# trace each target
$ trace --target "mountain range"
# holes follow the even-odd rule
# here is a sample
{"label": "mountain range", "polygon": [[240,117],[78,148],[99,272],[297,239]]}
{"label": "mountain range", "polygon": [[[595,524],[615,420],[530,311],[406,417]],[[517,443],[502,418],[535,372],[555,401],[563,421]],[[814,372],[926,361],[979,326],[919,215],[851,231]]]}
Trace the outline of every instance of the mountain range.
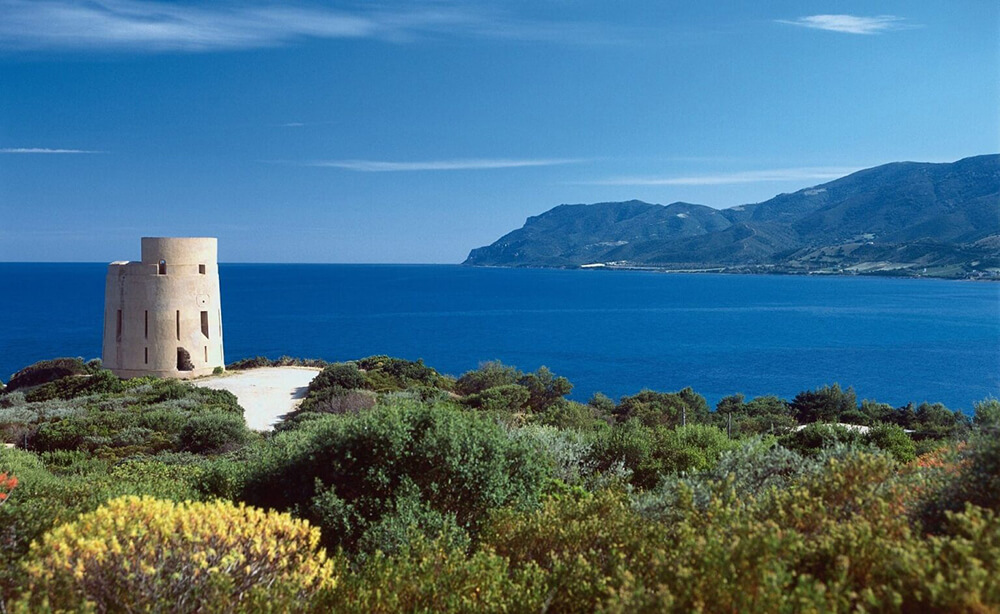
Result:
{"label": "mountain range", "polygon": [[830,182],[775,197],[764,202],[721,209],[681,202],[663,205],[635,201],[563,205],[527,219],[523,227],[506,234],[491,245],[472,250],[464,264],[480,266],[632,268],[761,272],[920,275],[947,277],[1000,277],[1000,153],[967,158],[951,163],[898,162],[862,170]]}

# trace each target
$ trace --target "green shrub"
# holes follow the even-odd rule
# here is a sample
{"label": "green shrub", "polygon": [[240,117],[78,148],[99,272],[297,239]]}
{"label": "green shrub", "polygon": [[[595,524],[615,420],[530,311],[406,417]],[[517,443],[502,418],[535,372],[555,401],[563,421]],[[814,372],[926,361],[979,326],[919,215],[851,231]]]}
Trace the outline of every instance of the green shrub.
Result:
{"label": "green shrub", "polygon": [[248,430],[242,417],[227,413],[210,412],[191,416],[180,431],[180,442],[182,449],[196,453],[215,452],[239,447],[245,443],[249,435]]}
{"label": "green shrub", "polygon": [[734,395],[723,399],[718,405],[713,415],[714,424],[726,430],[731,428],[733,436],[768,434],[783,434],[799,424],[792,415],[791,407],[786,401],[775,396],[765,396],[757,397],[748,402],[743,402],[743,395]]}
{"label": "green shrub", "polygon": [[366,383],[365,387],[376,392],[391,392],[421,386],[436,388],[447,390],[451,388],[452,382],[432,368],[425,365],[422,360],[412,361],[380,355],[364,358],[356,361],[357,367],[363,371]]}
{"label": "green shrub", "polygon": [[707,471],[715,466],[723,452],[739,447],[739,443],[728,438],[725,432],[715,426],[692,424],[671,429],[655,429],[655,448],[654,455],[661,460],[661,471],[665,473]]}
{"label": "green shrub", "polygon": [[74,375],[43,384],[27,392],[26,399],[30,402],[36,402],[57,399],[71,399],[76,397],[106,393],[116,393],[126,390],[126,384],[119,378],[109,371],[102,370],[90,375]]}
{"label": "green shrub", "polygon": [[467,406],[487,412],[510,413],[519,413],[527,410],[530,397],[530,392],[523,386],[516,384],[506,384],[488,388],[477,393],[470,394],[463,401]]}
{"label": "green shrub", "polygon": [[595,438],[587,460],[600,472],[615,472],[619,466],[627,470],[631,483],[641,488],[650,488],[656,485],[662,476],[662,468],[658,459],[654,458],[654,441],[652,431],[644,426],[637,419],[613,427],[601,433]]}
{"label": "green shrub", "polygon": [[78,451],[60,451],[46,454],[42,457],[26,451],[0,448],[0,471],[14,474],[20,480],[17,488],[0,508],[0,586],[3,599],[8,599],[23,588],[24,575],[19,566],[30,545],[53,527],[74,520],[79,514],[92,511],[109,499],[125,495],[151,494],[161,498],[178,499],[198,499],[201,495],[185,481],[172,481],[153,475],[153,469],[133,472],[126,464],[108,469],[110,464]]}
{"label": "green shrub", "polygon": [[879,423],[873,426],[861,437],[861,441],[888,452],[900,463],[906,463],[916,459],[916,447],[913,441],[902,428],[894,424]]}
{"label": "green shrub", "polygon": [[91,374],[91,368],[80,358],[56,358],[56,359],[40,361],[22,369],[14,374],[7,383],[6,392],[12,392],[20,388],[35,386],[71,376]]}
{"label": "green shrub", "polygon": [[996,432],[988,432],[972,438],[967,445],[961,448],[955,463],[950,467],[951,479],[940,480],[936,488],[929,492],[920,514],[925,529],[939,534],[947,523],[947,513],[963,511],[968,503],[1000,513],[1000,438]]}
{"label": "green shrub", "polygon": [[677,475],[665,477],[654,489],[632,495],[634,507],[642,517],[667,522],[680,521],[687,510],[707,511],[714,499],[725,498],[730,506],[739,507],[747,504],[775,489],[787,488],[804,475],[815,470],[820,461],[802,457],[796,453],[776,444],[773,438],[753,438],[739,443],[739,447],[723,452],[717,464],[710,470],[685,476]]}
{"label": "green shrub", "polygon": [[505,365],[498,361],[491,361],[480,364],[477,370],[466,372],[455,382],[455,389],[457,393],[466,396],[478,394],[491,388],[516,385],[524,374],[514,367]]}
{"label": "green shrub", "polygon": [[597,471],[604,472],[612,469],[619,463],[630,471],[630,484],[645,489],[653,488],[666,475],[678,472],[703,471],[712,468],[724,451],[738,447],[740,443],[729,439],[725,433],[718,428],[707,425],[691,424],[683,427],[671,428],[664,427],[648,428],[636,419],[599,433],[594,440],[589,459]]}
{"label": "green shrub", "polygon": [[[455,389],[459,393],[469,398],[465,401],[475,408],[483,405],[482,395],[491,395],[488,391],[494,390],[491,399],[498,405],[504,406],[497,411],[521,411],[521,408],[532,412],[541,413],[559,404],[572,389],[572,384],[564,377],[555,376],[547,367],[543,366],[533,373],[526,373],[497,361],[481,363],[477,370],[465,373],[455,382]],[[505,400],[498,398],[501,394],[509,398]],[[527,398],[521,401],[526,391]]]}
{"label": "green shrub", "polygon": [[[403,499],[412,511],[416,492],[425,518],[452,516],[458,527],[474,533],[487,511],[506,504],[528,505],[537,499],[546,478],[545,468],[528,445],[510,440],[498,425],[473,414],[441,406],[427,406],[414,401],[396,399],[372,410],[354,415],[328,415],[303,423],[299,428],[277,434],[248,465],[248,476],[240,497],[252,504],[277,509],[298,509],[323,529],[326,543],[356,551],[375,539],[369,536],[398,511]],[[435,534],[434,521],[426,523],[430,533]]]}
{"label": "green shrub", "polygon": [[635,395],[623,397],[615,409],[614,414],[619,422],[637,419],[647,426],[665,426],[670,427],[709,421],[709,410],[705,399],[689,388],[673,393],[666,393],[644,390]]}
{"label": "green shrub", "polygon": [[84,444],[86,437],[92,433],[85,418],[77,418],[73,417],[53,422],[48,422],[39,426],[32,442],[32,447],[40,451],[69,450],[80,448]]}
{"label": "green shrub", "polygon": [[862,434],[857,430],[834,424],[812,423],[781,436],[778,440],[781,445],[804,456],[817,456],[822,449],[836,446],[842,444],[856,444],[862,441]]}
{"label": "green shrub", "polygon": [[537,417],[537,421],[542,424],[553,426],[560,429],[570,429],[583,432],[600,432],[607,429],[613,420],[610,413],[606,413],[590,404],[583,404],[561,399],[548,407],[543,414]]}
{"label": "green shrub", "polygon": [[310,383],[308,389],[310,395],[329,388],[352,389],[364,388],[366,384],[365,376],[354,363],[336,363],[326,366]]}
{"label": "green shrub", "polygon": [[538,457],[547,463],[550,475],[569,485],[581,484],[594,473],[595,468],[590,456],[592,445],[582,433],[569,430],[561,430],[551,426],[533,424],[509,430],[510,439],[524,443],[536,451]]}
{"label": "green shrub", "polygon": [[609,397],[600,392],[595,392],[587,403],[598,415],[611,417],[617,404]]}
{"label": "green shrub", "polygon": [[391,557],[379,551],[355,571],[342,569],[336,587],[325,592],[316,602],[315,609],[319,611],[366,614],[393,614],[397,612],[542,612],[547,608],[547,595],[542,571],[536,567],[522,567],[511,569],[507,559],[487,550],[480,550],[470,555],[442,539],[427,539],[420,535],[414,535],[405,549]]}
{"label": "green shrub", "polygon": [[925,539],[910,529],[908,518],[900,509],[908,485],[897,477],[897,464],[887,455],[851,452],[820,462],[779,489],[768,489],[755,495],[735,496],[724,480],[703,505],[695,505],[691,493],[682,487],[665,522],[636,514],[625,495],[612,492],[551,498],[538,510],[528,513],[503,510],[494,514],[483,534],[483,544],[510,560],[511,570],[541,568],[554,611],[728,611],[739,612],[860,611],[993,611],[1000,603],[1000,589],[994,581],[1000,566],[1000,522],[995,514],[973,506],[951,517],[949,534]]}
{"label": "green shrub", "polygon": [[169,463],[158,457],[140,457],[114,465],[109,472],[110,479],[136,485],[138,491],[162,498],[167,497],[179,500],[187,499],[192,500],[200,499],[200,482],[205,472],[200,463]]}

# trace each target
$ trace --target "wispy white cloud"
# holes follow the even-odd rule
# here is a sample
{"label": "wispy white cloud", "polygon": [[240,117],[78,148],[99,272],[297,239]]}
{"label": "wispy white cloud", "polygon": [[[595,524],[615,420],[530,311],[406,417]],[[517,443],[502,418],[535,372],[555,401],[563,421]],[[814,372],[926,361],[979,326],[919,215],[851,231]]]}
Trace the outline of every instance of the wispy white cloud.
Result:
{"label": "wispy white cloud", "polygon": [[581,43],[609,42],[613,36],[610,28],[583,23],[539,22],[520,20],[482,4],[466,5],[445,1],[360,4],[353,10],[340,10],[315,4],[273,2],[269,4],[226,2],[197,5],[151,0],[0,0],[0,48],[24,49],[119,50],[200,52],[268,47],[308,38],[329,39],[354,39],[369,38],[401,42],[432,36],[448,36]]}
{"label": "wispy white cloud", "polygon": [[861,167],[803,167],[801,168],[791,168],[684,176],[654,177],[619,177],[593,181],[579,182],[586,185],[663,186],[702,186],[770,182],[792,182],[835,179],[859,170]]}
{"label": "wispy white cloud", "polygon": [[791,20],[775,20],[779,23],[787,24],[810,28],[844,33],[868,35],[877,34],[888,31],[908,29],[916,26],[906,23],[905,18],[892,15],[866,16],[858,16],[846,14],[821,14],[819,15],[806,16]]}
{"label": "wispy white cloud", "polygon": [[336,168],[361,172],[391,172],[424,171],[475,170],[500,169],[549,166],[578,163],[586,161],[582,159],[558,158],[526,159],[512,159],[499,158],[495,159],[460,159],[400,162],[396,161],[346,160],[324,160],[307,162],[300,164],[306,166]]}
{"label": "wispy white cloud", "polygon": [[18,148],[0,148],[0,154],[91,154],[106,153],[101,151],[72,149],[50,148],[28,148],[20,147]]}

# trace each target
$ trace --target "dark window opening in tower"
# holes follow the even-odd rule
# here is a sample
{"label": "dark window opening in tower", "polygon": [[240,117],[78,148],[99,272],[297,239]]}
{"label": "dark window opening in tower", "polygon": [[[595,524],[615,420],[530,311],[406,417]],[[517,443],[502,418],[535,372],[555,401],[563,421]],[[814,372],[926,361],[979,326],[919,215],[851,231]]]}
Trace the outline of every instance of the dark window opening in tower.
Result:
{"label": "dark window opening in tower", "polygon": [[201,330],[203,334],[206,338],[209,338],[209,328],[208,311],[200,311],[201,325]]}
{"label": "dark window opening in tower", "polygon": [[206,265],[204,264],[199,264],[199,273],[203,275],[206,274]]}
{"label": "dark window opening in tower", "polygon": [[122,337],[123,318],[121,308],[117,312],[116,338],[116,341],[120,342]]}
{"label": "dark window opening in tower", "polygon": [[165,260],[161,260],[159,261],[158,270],[158,274],[161,275],[166,275],[166,262]]}
{"label": "dark window opening in tower", "polygon": [[180,371],[190,371],[194,370],[194,366],[191,360],[190,354],[184,347],[177,347],[177,369]]}

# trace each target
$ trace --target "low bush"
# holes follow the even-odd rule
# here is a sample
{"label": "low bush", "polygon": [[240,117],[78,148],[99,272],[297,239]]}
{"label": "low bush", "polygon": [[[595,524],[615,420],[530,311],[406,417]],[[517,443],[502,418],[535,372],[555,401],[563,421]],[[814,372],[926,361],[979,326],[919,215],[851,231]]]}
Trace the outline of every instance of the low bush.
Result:
{"label": "low bush", "polygon": [[889,452],[899,463],[908,463],[916,458],[916,447],[913,441],[900,426],[893,424],[879,423],[870,427],[868,431],[862,435],[861,441],[877,448]]}
{"label": "low bush", "polygon": [[613,422],[612,415],[589,403],[587,404],[561,399],[552,404],[540,415],[535,418],[538,423],[555,427],[561,429],[566,429],[584,432],[598,433],[607,429]]}
{"label": "low bush", "polygon": [[673,428],[662,427],[650,428],[643,425],[638,418],[599,433],[595,438],[590,454],[590,460],[598,471],[607,471],[620,463],[631,472],[631,485],[644,489],[654,488],[665,475],[680,472],[703,471],[715,466],[723,452],[739,446],[737,440],[730,440],[724,432],[714,426],[694,424]]}
{"label": "low bush", "polygon": [[67,377],[90,374],[99,368],[98,364],[85,363],[82,358],[56,358],[56,359],[40,361],[24,368],[12,375],[7,384],[5,392],[9,393],[19,389],[43,384]]}
{"label": "low bush", "polygon": [[180,445],[183,450],[196,453],[218,452],[229,450],[244,444],[248,438],[249,432],[242,417],[230,413],[208,412],[191,416],[182,427],[179,436]]}
{"label": "low bush", "polygon": [[317,368],[324,368],[329,363],[320,359],[306,359],[283,356],[277,359],[272,359],[261,356],[238,360],[226,366],[226,370],[244,370],[256,368],[271,367],[299,366]]}
{"label": "low bush", "polygon": [[127,384],[108,370],[102,370],[90,375],[76,375],[63,378],[37,386],[26,393],[26,399],[30,402],[36,402],[57,399],[71,399],[80,396],[122,392],[128,388]]}
{"label": "low bush", "polygon": [[634,512],[627,495],[612,491],[549,498],[540,509],[527,513],[504,510],[495,513],[483,533],[482,544],[509,560],[512,570],[541,568],[553,611],[722,611],[731,612],[866,611],[993,611],[1000,602],[1000,588],[993,579],[1000,568],[1000,520],[993,511],[971,506],[950,516],[946,534],[926,539],[913,532],[899,505],[906,495],[906,483],[896,479],[897,466],[889,455],[854,451],[824,461],[781,488],[737,498],[723,481],[703,506],[695,505],[689,492],[676,498],[669,520],[652,519]]}
{"label": "low bush", "polygon": [[550,474],[555,478],[569,485],[578,485],[584,483],[595,471],[594,463],[590,458],[592,443],[581,433],[570,430],[561,430],[551,426],[531,424],[520,428],[511,429],[508,434],[511,439],[524,443],[536,451],[539,458],[544,460],[548,465]]}
{"label": "low bush", "polygon": [[376,392],[390,392],[420,386],[449,390],[453,384],[452,380],[440,374],[434,369],[424,364],[422,359],[414,361],[379,355],[365,358],[356,361],[357,367],[364,372],[366,383],[365,387]]}
{"label": "low bush", "polygon": [[471,394],[463,399],[463,403],[472,408],[488,412],[493,412],[513,414],[528,411],[528,403],[531,395],[528,389],[518,384],[506,384],[488,388],[476,393]]}
{"label": "low bush", "polygon": [[311,411],[319,413],[341,414],[350,413],[356,413],[373,408],[378,403],[376,394],[366,390],[352,390],[340,388],[329,388],[318,396],[313,398],[308,405],[308,409],[302,407],[302,411]]}
{"label": "low bush", "polygon": [[690,472],[705,471],[714,468],[723,452],[736,448],[740,445],[738,441],[730,439],[721,429],[708,425],[693,424],[672,429],[656,429],[654,456],[661,459],[660,470],[665,473]]}
{"label": "low bush", "polygon": [[926,466],[939,469],[941,473],[927,493],[923,506],[919,513],[925,530],[939,534],[947,524],[947,514],[962,511],[968,503],[985,508],[1000,514],[1000,437],[1000,433],[988,432],[972,438],[967,445],[960,446],[951,456],[947,448],[918,460]]}
{"label": "low bush", "polygon": [[781,436],[778,440],[779,444],[788,449],[796,452],[804,456],[818,456],[821,450],[843,444],[857,444],[861,442],[863,437],[859,430],[848,428],[837,424],[811,423]]}
{"label": "low bush", "polygon": [[325,367],[310,383],[308,388],[309,396],[328,388],[338,388],[347,390],[364,388],[366,384],[365,376],[354,363],[337,363]]}
{"label": "low bush", "polygon": [[125,497],[112,500],[94,511],[52,530],[32,547],[24,564],[27,592],[15,603],[15,611],[36,611],[40,608],[63,610],[90,608],[100,611],[150,611],[168,607],[185,611],[231,611],[236,604],[248,612],[258,607],[304,609],[306,599],[334,584],[333,566],[319,546],[319,531],[290,516],[220,501],[182,504],[145,497]]}
{"label": "low bush", "polygon": [[363,566],[354,571],[343,569],[336,587],[324,593],[316,602],[317,611],[365,614],[393,614],[399,612],[539,612],[546,611],[548,594],[542,571],[536,567],[523,566],[512,570],[507,559],[487,549],[481,549],[471,554],[440,539],[428,539],[418,535],[397,555],[389,555],[379,552],[368,558]]}

